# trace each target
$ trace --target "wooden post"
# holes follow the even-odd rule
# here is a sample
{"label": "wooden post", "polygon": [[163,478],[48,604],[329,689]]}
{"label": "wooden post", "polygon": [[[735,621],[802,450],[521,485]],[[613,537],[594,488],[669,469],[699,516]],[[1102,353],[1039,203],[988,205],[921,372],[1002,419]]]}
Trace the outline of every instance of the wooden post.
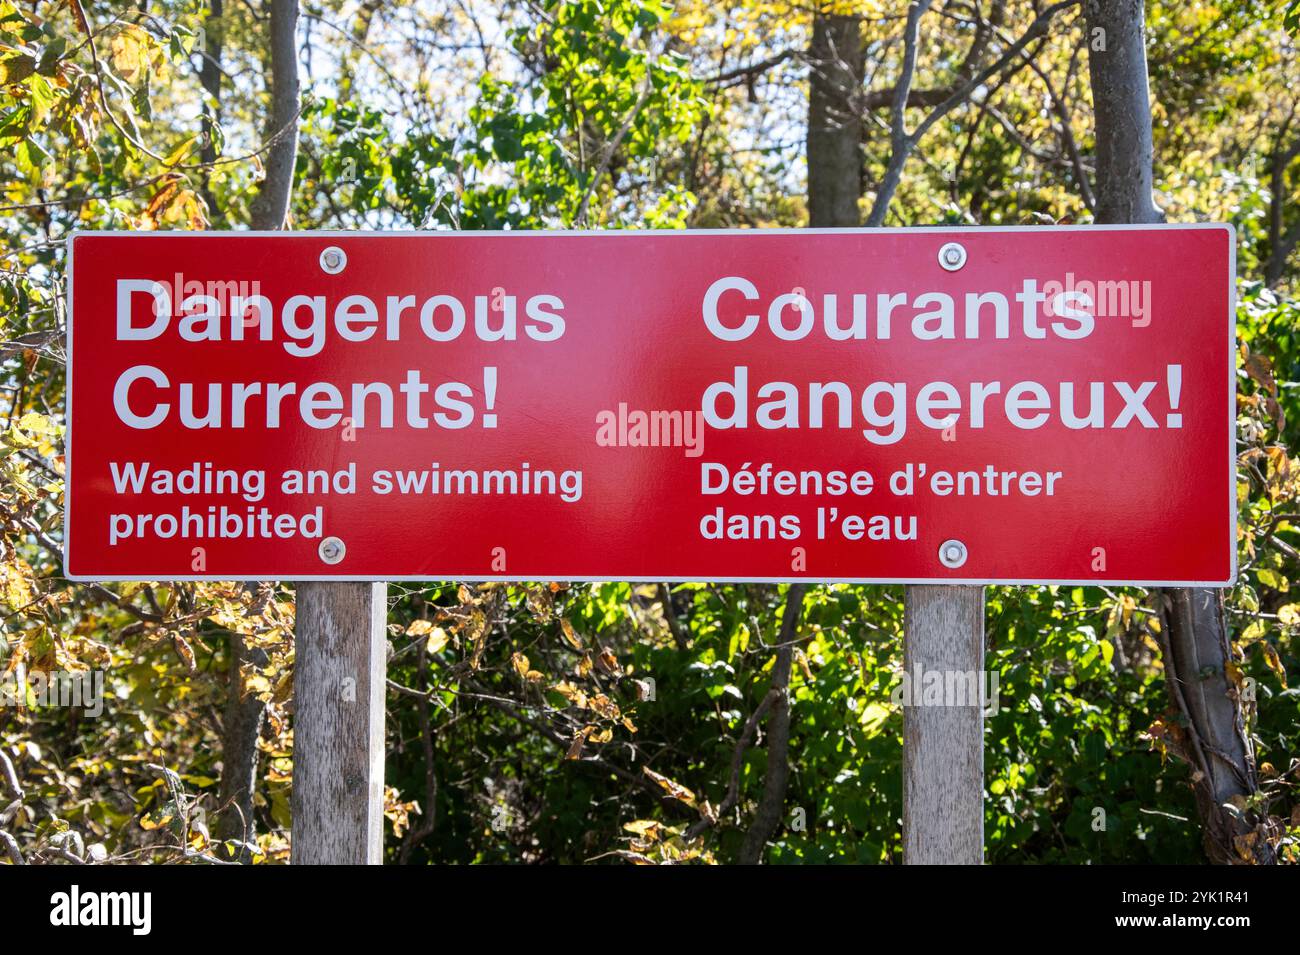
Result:
{"label": "wooden post", "polygon": [[[903,852],[905,864],[983,864],[983,714],[979,689],[984,686],[984,599],[982,586],[907,586],[905,593],[904,667],[909,676],[910,699],[904,701]],[[972,673],[976,695],[971,705],[925,705],[926,674],[937,674],[946,688],[955,685],[970,687]]]}
{"label": "wooden post", "polygon": [[384,712],[386,665],[386,583],[302,582],[297,585],[294,691],[294,745],[291,862],[298,865],[382,864],[384,761]]}

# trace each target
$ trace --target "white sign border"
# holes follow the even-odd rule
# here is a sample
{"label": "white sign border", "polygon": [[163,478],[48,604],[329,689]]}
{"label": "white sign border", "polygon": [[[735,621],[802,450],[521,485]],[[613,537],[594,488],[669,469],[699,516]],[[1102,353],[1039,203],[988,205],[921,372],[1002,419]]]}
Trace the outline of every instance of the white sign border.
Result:
{"label": "white sign border", "polygon": [[616,578],[600,577],[485,575],[480,576],[304,574],[283,578],[275,574],[122,575],[90,576],[70,570],[70,527],[72,475],[73,343],[74,248],[77,237],[134,235],[140,237],[199,239],[217,237],[338,238],[437,238],[585,236],[712,235],[743,236],[774,235],[853,235],[1039,233],[1223,230],[1229,238],[1228,307],[1228,440],[1229,538],[1232,548],[1229,578],[1218,581],[1177,581],[1110,579],[969,578],[951,577],[903,578],[831,578],[812,576],[683,578],[670,574],[616,579],[633,583],[672,581],[732,583],[806,583],[895,585],[1203,587],[1218,588],[1234,586],[1238,575],[1236,468],[1236,311],[1236,229],[1228,222],[1167,223],[1030,226],[946,226],[859,228],[836,228],[581,230],[501,230],[463,231],[441,230],[317,230],[295,231],[237,230],[136,232],[131,230],[73,230],[66,239],[66,303],[67,347],[64,459],[63,571],[66,580],[77,582],[165,580],[170,581],[255,581],[284,579],[329,582],[432,581],[471,582],[603,582]]}

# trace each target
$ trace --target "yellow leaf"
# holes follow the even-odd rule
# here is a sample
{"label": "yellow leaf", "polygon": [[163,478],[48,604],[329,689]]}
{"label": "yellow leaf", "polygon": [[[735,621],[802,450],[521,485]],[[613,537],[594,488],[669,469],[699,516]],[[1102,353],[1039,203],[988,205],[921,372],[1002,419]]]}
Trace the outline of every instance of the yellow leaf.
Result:
{"label": "yellow leaf", "polygon": [[20,558],[15,555],[0,565],[0,596],[5,604],[15,612],[28,606],[34,601],[33,583],[31,576],[31,568]]}
{"label": "yellow leaf", "polygon": [[595,727],[590,726],[586,726],[575,735],[567,752],[565,758],[567,760],[575,760],[579,758],[582,749],[587,737]]}
{"label": "yellow leaf", "polygon": [[814,682],[815,678],[810,668],[808,659],[805,653],[802,649],[796,649],[795,656],[806,681],[810,682]]}
{"label": "yellow leaf", "polygon": [[43,434],[48,434],[56,432],[56,427],[47,416],[34,412],[25,413],[19,420],[17,425],[23,430],[34,433]]}
{"label": "yellow leaf", "polygon": [[1122,598],[1121,605],[1121,615],[1124,626],[1129,627],[1133,612],[1136,607],[1136,602],[1133,597],[1126,595]]}
{"label": "yellow leaf", "polygon": [[435,627],[429,634],[426,644],[426,652],[429,654],[434,654],[442,650],[448,643],[450,638],[447,632],[441,627]]}
{"label": "yellow leaf", "polygon": [[1262,650],[1267,665],[1278,677],[1283,687],[1287,686],[1285,669],[1276,648],[1266,640],[1259,640],[1258,645]]}
{"label": "yellow leaf", "polygon": [[670,779],[655,772],[647,767],[643,766],[643,773],[661,787],[673,798],[693,808],[696,804],[696,797],[692,791]]}
{"label": "yellow leaf", "polygon": [[562,681],[551,687],[552,690],[562,695],[572,704],[580,708],[585,708],[587,705],[587,697],[584,691],[567,681]]}
{"label": "yellow leaf", "polygon": [[654,820],[634,820],[634,821],[624,824],[623,829],[645,838],[647,837],[653,839],[661,827],[661,823]]}
{"label": "yellow leaf", "polygon": [[164,166],[169,167],[176,165],[189,153],[191,146],[200,138],[197,136],[192,136],[183,142],[171,153],[164,160]]}
{"label": "yellow leaf", "polygon": [[1245,677],[1240,667],[1235,662],[1229,662],[1225,664],[1225,673],[1233,686],[1239,689],[1244,685]]}
{"label": "yellow leaf", "polygon": [[512,654],[511,661],[513,667],[518,675],[522,678],[526,678],[530,668],[530,662],[527,656],[520,653],[516,652]]}
{"label": "yellow leaf", "polygon": [[0,61],[0,85],[7,85],[17,83],[31,75],[35,72],[37,64],[35,58],[29,55],[24,54],[8,57]]}
{"label": "yellow leaf", "polygon": [[567,642],[576,650],[582,650],[584,645],[581,639],[576,633],[570,622],[566,619],[562,618],[560,622],[563,634]]}
{"label": "yellow leaf", "polygon": [[124,27],[111,41],[110,46],[112,68],[124,81],[133,84],[138,81],[145,67],[144,48],[148,41],[148,35],[145,30],[137,25],[132,24]]}

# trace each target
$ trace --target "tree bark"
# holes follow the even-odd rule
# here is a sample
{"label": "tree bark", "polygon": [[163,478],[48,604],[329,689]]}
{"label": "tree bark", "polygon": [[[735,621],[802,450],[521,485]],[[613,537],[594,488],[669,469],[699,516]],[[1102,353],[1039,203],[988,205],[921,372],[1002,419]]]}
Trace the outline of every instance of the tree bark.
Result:
{"label": "tree bark", "polygon": [[1264,267],[1265,284],[1270,288],[1276,288],[1285,274],[1287,262],[1300,241],[1300,220],[1295,223],[1288,229],[1284,229],[1284,215],[1287,196],[1286,183],[1286,171],[1300,154],[1300,138],[1284,148],[1283,141],[1290,125],[1289,121],[1284,123],[1270,157],[1270,194],[1268,241],[1268,255]]}
{"label": "tree bark", "polygon": [[[1257,790],[1254,756],[1246,731],[1239,692],[1227,674],[1232,651],[1225,623],[1221,590],[1213,588],[1161,590],[1166,686],[1186,739],[1173,739],[1174,749],[1189,762],[1207,855],[1215,863],[1272,862],[1272,850],[1267,841],[1251,834],[1258,823],[1253,814],[1235,809]],[[1095,109],[1098,223],[1157,223],[1165,218],[1153,199],[1153,141],[1144,34],[1144,4],[1139,0],[1088,0],[1085,6],[1089,45],[1089,69]]]}
{"label": "tree bark", "polygon": [[223,715],[222,769],[219,790],[219,812],[216,831],[219,839],[235,841],[241,844],[229,852],[229,858],[240,863],[250,863],[252,854],[250,847],[255,835],[254,803],[257,779],[258,743],[265,717],[265,703],[256,696],[243,697],[242,666],[265,666],[266,654],[259,649],[249,647],[240,634],[232,633],[230,646],[231,660],[229,669],[227,701]]}
{"label": "tree bark", "polygon": [[220,213],[216,198],[211,189],[211,164],[215,162],[216,156],[215,130],[219,126],[221,115],[221,88],[224,29],[223,19],[224,9],[224,0],[210,0],[208,11],[204,21],[204,47],[201,54],[202,62],[199,74],[200,83],[213,102],[204,109],[201,128],[202,136],[200,160],[206,167],[203,173],[202,195],[207,206],[210,221],[216,221]]}
{"label": "tree bark", "polygon": [[809,53],[809,116],[806,145],[808,184],[809,224],[813,227],[857,227],[860,223],[858,204],[862,191],[862,153],[863,125],[858,99],[863,81],[864,59],[860,18],[818,13],[814,18],[812,43]]}
{"label": "tree bark", "polygon": [[259,192],[252,205],[250,226],[259,230],[279,230],[284,224],[292,191],[298,144],[298,118],[300,110],[300,94],[296,34],[299,11],[298,0],[270,0],[269,39],[271,70],[271,109],[265,133],[268,146],[265,163],[266,173]]}
{"label": "tree bark", "polygon": [[1170,742],[1170,748],[1188,763],[1192,773],[1192,786],[1203,828],[1203,842],[1210,861],[1216,864],[1273,864],[1277,859],[1267,835],[1268,820],[1245,810],[1245,802],[1258,788],[1253,748],[1246,730],[1239,691],[1224,670],[1233,655],[1224,617],[1222,591],[1214,588],[1166,589],[1161,594],[1166,683],[1172,703],[1180,716],[1180,731]]}
{"label": "tree bark", "polygon": [[1089,47],[1089,71],[1095,114],[1097,197],[1097,223],[1152,223],[1164,221],[1164,214],[1153,202],[1153,142],[1145,44],[1143,0],[1089,0],[1085,5]]}
{"label": "tree bark", "polygon": [[[271,0],[269,28],[272,99],[271,113],[267,125],[268,146],[265,178],[252,205],[251,228],[261,230],[277,230],[283,227],[292,190],[297,151],[300,88],[296,40],[298,0]],[[238,635],[232,635],[231,652],[230,689],[224,716],[218,833],[221,839],[236,839],[247,845],[255,837],[254,800],[257,778],[258,746],[266,705],[255,697],[242,697],[241,668],[246,665],[264,666],[267,658],[261,650],[248,647]],[[248,862],[252,853],[243,846],[232,855],[239,861]]]}

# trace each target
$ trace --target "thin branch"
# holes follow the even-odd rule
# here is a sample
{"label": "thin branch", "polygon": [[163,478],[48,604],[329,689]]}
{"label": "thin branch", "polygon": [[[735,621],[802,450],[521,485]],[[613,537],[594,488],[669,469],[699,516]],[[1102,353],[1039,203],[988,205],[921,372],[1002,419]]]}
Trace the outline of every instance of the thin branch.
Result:
{"label": "thin branch", "polygon": [[708,85],[741,85],[730,83],[734,80],[742,80],[746,83],[752,82],[756,77],[791,59],[800,59],[802,55],[800,51],[790,49],[761,61],[741,66],[705,78],[701,81]]}
{"label": "thin branch", "polygon": [[755,736],[758,724],[778,698],[779,694],[773,689],[764,695],[763,699],[751,714],[742,730],[734,748],[731,762],[728,789],[712,818],[703,816],[689,828],[684,837],[687,842],[692,841],[728,813],[738,803],[740,773],[743,766],[743,758]]}
{"label": "thin branch", "polygon": [[[1079,4],[1081,0],[1062,0],[1046,8],[1002,56],[970,78],[926,116],[912,133],[906,133],[904,114],[915,68],[918,27],[920,16],[929,5],[928,0],[919,0],[910,6],[905,41],[907,46],[899,84],[896,90],[891,128],[891,154],[888,166],[867,221],[867,226],[880,226],[883,222],[907,161],[915,147],[933,125],[958,106],[966,102],[974,91],[1020,57],[1025,47],[1044,35],[1056,14]],[[1022,61],[1016,69],[1025,67]]]}
{"label": "thin branch", "polygon": [[155,153],[142,143],[135,139],[129,131],[123,126],[114,113],[110,105],[103,81],[103,69],[93,37],[93,33],[89,31],[87,18],[82,6],[81,0],[71,0],[71,5],[78,20],[87,30],[87,42],[91,55],[95,76],[95,80],[101,103],[105,113],[124,139],[145,154],[157,161],[165,164],[165,158]]}
{"label": "thin branch", "polygon": [[612,141],[608,145],[604,152],[601,162],[586,189],[574,218],[574,225],[585,226],[590,201],[599,183],[607,171],[615,154],[643,106],[648,99],[652,88],[652,70],[648,67],[639,97]]}
{"label": "thin branch", "polygon": [[27,863],[21,852],[17,843],[13,836],[7,832],[0,830],[0,841],[5,847],[12,864],[17,865],[26,865]]}
{"label": "thin branch", "polygon": [[778,639],[776,659],[772,672],[772,685],[770,691],[774,696],[770,711],[767,752],[767,765],[763,790],[753,821],[740,850],[739,862],[750,865],[760,863],[768,841],[776,831],[782,816],[790,769],[788,755],[791,715],[790,711],[789,686],[793,662],[793,649],[807,588],[806,584],[791,584],[787,590],[786,603]]}
{"label": "thin branch", "polygon": [[15,797],[21,801],[26,795],[19,782],[14,765],[7,754],[0,749],[0,771]]}
{"label": "thin branch", "polygon": [[667,584],[660,582],[658,586],[658,595],[664,616],[678,649],[686,652],[690,647],[689,637],[677,617],[672,603],[671,594]]}
{"label": "thin branch", "polygon": [[904,55],[899,81],[895,89],[891,113],[891,154],[885,175],[866,223],[867,227],[878,227],[882,224],[890,202],[901,178],[903,168],[915,144],[915,140],[907,134],[905,120],[905,112],[915,72],[920,21],[932,0],[916,0],[909,6],[904,33]]}

